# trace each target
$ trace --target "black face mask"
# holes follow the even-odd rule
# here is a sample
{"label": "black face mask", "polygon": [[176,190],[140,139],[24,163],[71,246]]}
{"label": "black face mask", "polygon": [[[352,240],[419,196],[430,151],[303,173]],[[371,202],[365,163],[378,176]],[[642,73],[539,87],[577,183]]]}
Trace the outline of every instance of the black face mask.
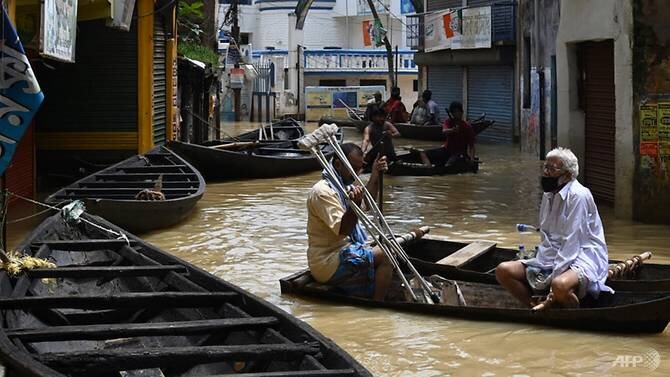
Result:
{"label": "black face mask", "polygon": [[560,177],[541,176],[541,185],[544,192],[552,192],[558,189],[564,185],[565,184],[561,185],[560,186],[558,182]]}

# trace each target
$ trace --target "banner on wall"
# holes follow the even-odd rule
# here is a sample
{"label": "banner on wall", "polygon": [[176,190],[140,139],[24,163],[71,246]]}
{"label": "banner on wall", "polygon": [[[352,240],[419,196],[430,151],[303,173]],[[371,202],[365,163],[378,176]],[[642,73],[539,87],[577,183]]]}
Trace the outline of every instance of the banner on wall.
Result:
{"label": "banner on wall", "polygon": [[462,10],[460,18],[460,35],[454,35],[451,45],[451,49],[464,49],[487,48],[491,48],[491,6],[485,6],[487,7],[467,8]]}
{"label": "banner on wall", "polygon": [[0,46],[0,63],[4,72],[4,76],[0,82],[0,175],[4,172],[9,165],[16,150],[18,144],[30,124],[44,97],[16,32],[3,6],[2,8],[3,25],[2,32],[2,42]]}
{"label": "banner on wall", "polygon": [[45,0],[42,4],[41,39],[41,55],[57,60],[68,62],[74,62],[75,58],[76,27],[77,11],[77,0]]}
{"label": "banner on wall", "polygon": [[443,15],[442,19],[443,21],[443,25],[445,32],[445,36],[449,39],[453,38],[461,34],[461,12],[455,11],[456,12],[451,12]]}
{"label": "banner on wall", "polygon": [[107,20],[107,26],[125,31],[129,31],[131,25],[132,17],[135,5],[135,0],[113,0],[113,12],[111,20]]}
{"label": "banner on wall", "polygon": [[452,38],[447,37],[444,21],[444,17],[452,12],[448,10],[443,12],[428,14],[425,17],[424,39],[425,51],[428,52],[451,48],[451,44]]}

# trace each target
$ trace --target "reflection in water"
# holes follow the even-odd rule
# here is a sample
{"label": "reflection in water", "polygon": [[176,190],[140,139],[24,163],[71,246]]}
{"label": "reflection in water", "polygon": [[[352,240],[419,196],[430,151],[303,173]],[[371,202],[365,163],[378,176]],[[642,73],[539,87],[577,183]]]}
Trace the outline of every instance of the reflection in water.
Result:
{"label": "reflection in water", "polygon": [[[319,177],[319,172],[301,176],[277,179],[239,181],[209,184],[205,195],[190,218],[178,226],[144,235],[146,240],[266,299],[304,320],[342,346],[375,374],[381,376],[432,376],[455,375],[503,376],[518,375],[546,376],[558,374],[573,375],[649,375],[650,371],[642,366],[628,368],[612,364],[618,356],[637,356],[653,348],[662,355],[661,364],[655,373],[663,375],[670,371],[670,329],[661,335],[625,336],[593,334],[514,324],[479,322],[353,307],[280,295],[278,279],[306,267],[306,192]],[[479,174],[435,177],[385,177],[385,210],[392,228],[401,231],[420,225],[434,226],[432,233],[458,240],[484,239],[497,241],[500,246],[515,247],[520,241],[532,246],[539,239],[535,233],[521,237],[515,232],[515,223],[536,223],[541,192],[538,183],[541,163],[518,152],[515,147],[480,145],[478,149],[482,163]],[[624,258],[648,249],[654,251],[653,262],[670,263],[669,226],[646,225],[614,219],[613,209],[601,208],[611,258]],[[10,226],[10,243],[15,244],[32,225]],[[356,131],[347,129],[345,137],[356,142],[361,137]],[[400,140],[395,147],[411,144],[423,148],[430,144]],[[22,209],[12,217],[22,216],[31,209]]]}

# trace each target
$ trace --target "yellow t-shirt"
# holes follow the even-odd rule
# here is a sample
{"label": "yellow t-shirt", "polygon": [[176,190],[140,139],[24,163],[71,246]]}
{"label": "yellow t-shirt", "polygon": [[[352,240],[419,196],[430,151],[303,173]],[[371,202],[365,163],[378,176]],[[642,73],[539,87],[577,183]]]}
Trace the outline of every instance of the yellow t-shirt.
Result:
{"label": "yellow t-shirt", "polygon": [[340,226],[342,218],[345,212],[336,191],[331,188],[324,179],[315,184],[309,192],[307,201],[308,213],[307,229],[308,239],[308,249],[307,254],[309,267],[312,275],[319,282],[325,283],[332,277],[339,265],[339,251],[349,244],[347,235],[339,235]]}

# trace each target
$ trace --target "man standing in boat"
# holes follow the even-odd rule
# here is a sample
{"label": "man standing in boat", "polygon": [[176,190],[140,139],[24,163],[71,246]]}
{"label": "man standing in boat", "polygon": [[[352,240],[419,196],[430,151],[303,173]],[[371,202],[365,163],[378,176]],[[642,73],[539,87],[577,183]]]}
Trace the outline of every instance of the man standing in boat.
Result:
{"label": "man standing in boat", "polygon": [[392,139],[394,137],[399,137],[400,133],[394,125],[386,120],[386,113],[383,108],[377,108],[372,111],[372,122],[365,128],[361,147],[365,157],[364,160],[367,166],[370,167],[373,161],[378,158],[380,154],[386,157],[387,162],[392,162],[396,160],[396,155]]}
{"label": "man standing in boat", "polygon": [[[393,270],[392,266],[379,247],[370,248],[365,245],[366,236],[355,213],[346,203],[345,194],[360,206],[363,196],[363,189],[358,186],[351,186],[355,180],[336,155],[331,162],[337,177],[331,177],[324,172],[323,179],[316,183],[309,192],[307,200],[308,214],[307,228],[308,240],[308,263],[312,276],[318,282],[338,287],[349,295],[374,298],[376,300],[383,300],[390,284]],[[360,172],[364,164],[362,149],[353,143],[342,144],[342,150],[355,171]],[[374,160],[372,172],[366,187],[371,192],[377,192],[380,174],[387,168],[386,158],[382,157]],[[352,188],[347,194],[338,191],[335,179]]]}
{"label": "man standing in boat", "polygon": [[537,254],[531,259],[503,262],[496,269],[496,277],[499,283],[524,304],[531,306],[535,304],[531,299],[532,293],[545,293],[550,290],[549,302],[554,302],[565,307],[575,307],[579,305],[579,300],[589,295],[595,298],[602,292],[614,292],[605,284],[608,274],[608,254],[603,228],[595,202],[589,189],[580,184],[576,179],[579,171],[578,160],[569,149],[557,148],[547,154],[541,178],[541,182],[544,193],[540,209],[540,228],[541,240]]}

